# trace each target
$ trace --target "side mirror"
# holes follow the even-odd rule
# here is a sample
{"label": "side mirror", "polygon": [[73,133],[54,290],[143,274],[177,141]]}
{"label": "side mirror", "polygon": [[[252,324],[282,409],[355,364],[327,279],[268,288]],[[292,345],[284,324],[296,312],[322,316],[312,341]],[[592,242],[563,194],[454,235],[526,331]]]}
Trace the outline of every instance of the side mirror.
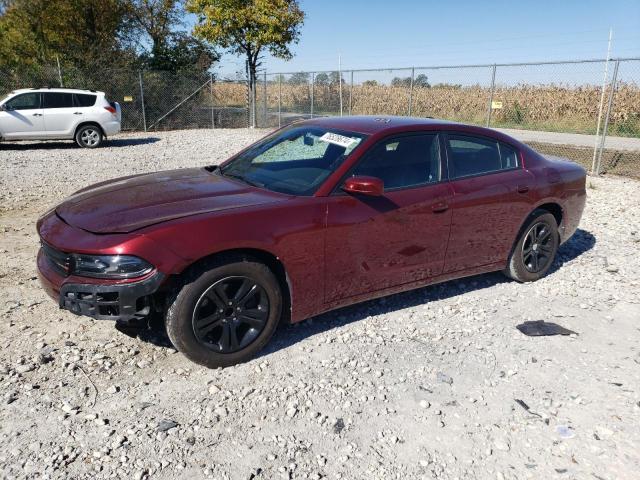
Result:
{"label": "side mirror", "polygon": [[384,182],[379,178],[367,176],[356,176],[347,179],[343,185],[342,190],[348,193],[365,195],[370,196],[382,196],[384,193]]}
{"label": "side mirror", "polygon": [[6,111],[8,110],[5,104],[1,104],[3,105],[0,105],[0,111]]}

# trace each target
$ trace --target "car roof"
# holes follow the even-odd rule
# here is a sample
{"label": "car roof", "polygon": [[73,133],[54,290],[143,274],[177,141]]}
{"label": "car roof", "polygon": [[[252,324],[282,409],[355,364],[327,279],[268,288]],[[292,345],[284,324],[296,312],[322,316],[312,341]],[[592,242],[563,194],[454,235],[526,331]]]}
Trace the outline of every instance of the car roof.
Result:
{"label": "car roof", "polygon": [[44,87],[39,88],[32,88],[18,89],[11,92],[11,94],[17,94],[31,92],[49,92],[72,93],[80,93],[87,94],[85,93],[96,94],[104,94],[104,92],[94,90],[82,89],[60,88]]}
{"label": "car roof", "polygon": [[332,128],[371,135],[386,130],[399,127],[409,128],[414,127],[434,126],[457,125],[457,123],[439,119],[392,116],[365,116],[319,117],[304,121],[299,123],[316,125],[327,128]]}
{"label": "car roof", "polygon": [[318,117],[298,122],[292,125],[312,125],[330,129],[349,131],[369,135],[387,132],[394,133],[400,133],[413,130],[452,130],[463,133],[487,136],[508,143],[519,148],[526,147],[523,143],[512,137],[501,132],[481,126],[456,122],[440,119],[391,116],[339,116],[334,117]]}

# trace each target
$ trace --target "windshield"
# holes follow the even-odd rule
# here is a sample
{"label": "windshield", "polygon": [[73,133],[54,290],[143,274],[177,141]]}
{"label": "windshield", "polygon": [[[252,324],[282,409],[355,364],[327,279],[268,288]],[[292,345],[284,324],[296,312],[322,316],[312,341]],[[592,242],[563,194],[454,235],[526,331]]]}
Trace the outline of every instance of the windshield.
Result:
{"label": "windshield", "polygon": [[364,139],[364,135],[346,131],[330,130],[314,126],[294,126],[269,136],[240,155],[222,168],[220,174],[243,181],[249,184],[282,193],[297,195],[312,195],[324,181],[353,151]]}

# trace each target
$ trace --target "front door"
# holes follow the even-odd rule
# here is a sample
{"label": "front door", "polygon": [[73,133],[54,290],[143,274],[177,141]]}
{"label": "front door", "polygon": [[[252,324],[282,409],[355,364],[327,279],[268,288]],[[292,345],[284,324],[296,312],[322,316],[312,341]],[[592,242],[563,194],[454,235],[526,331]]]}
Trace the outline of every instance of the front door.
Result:
{"label": "front door", "polygon": [[4,104],[4,108],[0,113],[0,137],[8,139],[26,139],[34,137],[41,137],[44,131],[43,112],[41,105],[41,94],[36,92],[30,92],[15,96],[9,100]]}
{"label": "front door", "polygon": [[326,241],[326,301],[331,302],[429,278],[442,273],[450,227],[451,215],[448,205],[451,197],[449,184],[441,181],[441,167],[438,137],[430,132],[392,137],[381,142],[365,155],[350,174],[354,176],[369,176],[380,178],[385,183],[385,194],[379,197],[347,194],[339,190],[328,198]]}

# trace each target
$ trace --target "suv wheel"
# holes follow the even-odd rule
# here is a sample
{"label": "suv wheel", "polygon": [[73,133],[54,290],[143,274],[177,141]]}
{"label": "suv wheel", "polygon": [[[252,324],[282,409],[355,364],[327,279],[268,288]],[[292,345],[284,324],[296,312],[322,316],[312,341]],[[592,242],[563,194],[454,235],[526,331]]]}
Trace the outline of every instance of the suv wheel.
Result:
{"label": "suv wheel", "polygon": [[99,127],[92,125],[87,125],[80,128],[77,132],[75,138],[76,142],[80,147],[89,148],[96,148],[102,143],[103,139],[102,131]]}
{"label": "suv wheel", "polygon": [[509,258],[508,265],[504,271],[505,275],[519,282],[529,282],[537,280],[544,276],[551,267],[556,256],[559,244],[558,226],[553,215],[543,210],[536,210],[532,214],[513,250]]}
{"label": "suv wheel", "polygon": [[282,305],[282,294],[277,279],[268,267],[252,259],[235,257],[214,263],[190,276],[177,294],[170,299],[165,321],[168,336],[176,349],[195,362],[210,368],[229,366],[249,360],[269,341],[280,320]]}

